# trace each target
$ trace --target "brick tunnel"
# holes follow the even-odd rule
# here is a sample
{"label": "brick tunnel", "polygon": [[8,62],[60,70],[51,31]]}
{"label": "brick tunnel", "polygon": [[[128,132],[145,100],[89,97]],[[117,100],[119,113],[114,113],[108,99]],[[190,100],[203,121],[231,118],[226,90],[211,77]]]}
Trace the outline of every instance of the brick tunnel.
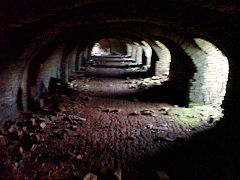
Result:
{"label": "brick tunnel", "polygon": [[239,58],[239,13],[239,1],[190,1],[184,0],[124,1],[94,0],[78,1],[74,0],[64,1],[6,1],[0,2],[0,36],[1,42],[0,83],[0,178],[5,179],[119,179],[133,180],[138,179],[240,179],[239,109],[239,73],[240,69]]}

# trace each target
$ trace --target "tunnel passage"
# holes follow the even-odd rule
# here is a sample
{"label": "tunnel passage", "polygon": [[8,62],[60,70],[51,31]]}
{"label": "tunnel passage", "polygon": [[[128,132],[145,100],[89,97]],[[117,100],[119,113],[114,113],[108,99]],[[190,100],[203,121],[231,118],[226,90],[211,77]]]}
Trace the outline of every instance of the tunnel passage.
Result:
{"label": "tunnel passage", "polygon": [[[105,1],[63,2],[59,5],[50,0],[46,5],[41,2],[19,3],[2,2],[1,24],[0,101],[0,120],[3,125],[0,129],[0,143],[1,149],[0,178],[83,178],[89,171],[102,177],[101,169],[109,167],[113,169],[121,168],[125,179],[157,179],[160,171],[174,180],[181,178],[188,179],[238,179],[238,164],[232,162],[239,160],[237,142],[239,111],[239,34],[238,11],[236,3],[216,2],[214,6],[208,2],[204,3],[185,1],[154,1],[150,2],[122,1],[113,2]],[[101,55],[92,51],[100,46]]]}
{"label": "tunnel passage", "polygon": [[[96,169],[109,168],[120,168],[125,173],[124,177],[128,179],[137,178],[157,178],[157,173],[151,174],[151,168],[162,168],[162,163],[158,164],[158,159],[154,160],[160,154],[174,146],[190,140],[195,133],[200,133],[212,128],[222,115],[217,108],[207,106],[179,107],[184,99],[178,97],[181,90],[185,96],[191,96],[187,90],[190,86],[187,82],[194,78],[194,73],[199,73],[192,60],[181,46],[169,40],[157,41],[154,48],[150,47],[152,41],[147,42],[143,41],[111,39],[103,39],[80,48],[76,42],[55,47],[52,52],[48,50],[40,52],[42,61],[36,60],[31,62],[27,77],[22,85],[26,84],[28,88],[27,94],[35,98],[27,102],[28,107],[24,111],[31,110],[32,114],[16,121],[16,127],[10,123],[5,126],[9,128],[23,128],[25,132],[36,133],[29,139],[30,145],[24,141],[20,146],[26,151],[32,150],[37,145],[32,145],[36,138],[38,142],[46,142],[47,154],[40,149],[38,149],[42,155],[51,157],[46,166],[58,163],[55,159],[62,154],[50,152],[53,148],[69,154],[61,158],[62,167],[69,163],[70,156],[78,161],[73,162],[74,166],[84,167],[81,171],[75,172],[75,176],[83,178],[90,171],[97,173]],[[45,172],[44,158],[40,158],[39,163],[43,166],[37,174],[40,178]],[[71,176],[67,171],[60,176],[57,171],[56,177]],[[145,62],[138,59],[144,56],[151,60]],[[19,96],[20,104],[23,99],[23,91]],[[26,176],[31,168],[24,168]],[[134,171],[144,171],[140,176]],[[24,110],[22,105],[19,105],[19,110]],[[25,126],[21,125],[20,121],[24,121]],[[70,149],[61,149],[68,146]],[[169,101],[174,97],[175,101]],[[176,88],[178,93],[176,96]]]}

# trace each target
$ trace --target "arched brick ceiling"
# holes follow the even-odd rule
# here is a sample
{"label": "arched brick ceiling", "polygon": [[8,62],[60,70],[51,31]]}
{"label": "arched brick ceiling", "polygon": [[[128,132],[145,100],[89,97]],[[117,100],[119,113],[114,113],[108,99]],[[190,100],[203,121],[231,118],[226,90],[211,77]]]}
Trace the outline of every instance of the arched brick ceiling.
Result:
{"label": "arched brick ceiling", "polygon": [[[189,32],[195,31],[198,32],[210,27],[209,31],[215,32],[225,28],[233,28],[228,24],[231,24],[231,20],[235,20],[236,17],[230,16],[239,12],[237,0],[232,3],[224,1],[192,1],[186,0],[182,1],[178,0],[165,1],[167,0],[155,1],[119,1],[97,0],[78,1],[74,0],[64,1],[57,1],[53,0],[47,1],[41,1],[19,0],[17,1],[1,1],[0,6],[1,30],[3,31],[25,26],[30,23],[36,23],[40,22],[46,25],[53,24],[62,24],[65,26],[73,26],[79,24],[90,24],[100,22],[111,22],[126,21],[133,20],[131,21],[151,22],[162,25]],[[224,23],[226,23],[222,26],[218,26]]]}

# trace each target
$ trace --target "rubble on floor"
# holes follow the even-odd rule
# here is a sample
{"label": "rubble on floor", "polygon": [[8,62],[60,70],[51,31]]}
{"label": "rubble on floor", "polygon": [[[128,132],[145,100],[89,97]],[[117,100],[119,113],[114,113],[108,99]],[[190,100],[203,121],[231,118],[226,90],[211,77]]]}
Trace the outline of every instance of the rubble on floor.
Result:
{"label": "rubble on floor", "polygon": [[162,170],[158,170],[157,173],[159,177],[159,180],[169,180],[169,178],[166,172]]}
{"label": "rubble on floor", "polygon": [[98,173],[98,175],[96,175],[92,173],[88,173],[84,176],[83,180],[122,180],[122,170],[119,168],[115,170],[110,168],[105,168],[101,169]]}
{"label": "rubble on floor", "polygon": [[168,76],[167,75],[164,75],[160,76],[154,76],[149,78],[145,78],[131,79],[127,78],[127,80],[123,82],[126,84],[128,84],[129,89],[145,89],[150,88],[152,87],[161,85],[162,83],[168,80]]}
{"label": "rubble on floor", "polygon": [[[117,90],[121,92],[125,85],[137,85],[137,88],[144,86],[148,87],[161,84],[161,77],[155,77],[135,80],[129,79],[123,82],[119,79],[121,83],[118,87],[108,88],[108,81],[99,80],[98,83],[106,86],[107,92],[104,92],[110,97],[96,96],[94,92],[99,91],[99,86],[94,85],[98,79],[91,77],[80,77],[67,84],[60,81],[54,80],[50,87],[51,91],[42,96],[44,103],[42,109],[22,114],[20,118],[5,122],[5,126],[0,126],[0,164],[0,178],[7,179],[21,179],[25,178],[34,179],[84,179],[100,179],[109,175],[114,176],[118,179],[123,179],[122,171],[126,172],[125,176],[134,172],[136,167],[142,170],[146,169],[140,162],[151,164],[154,159],[147,159],[148,155],[159,153],[175,143],[180,139],[188,140],[194,133],[203,131],[213,126],[216,121],[222,116],[221,111],[207,106],[202,106],[187,108],[157,103],[142,102],[137,98],[133,101],[128,98],[122,99],[116,99],[116,96],[110,96],[110,93],[118,93]],[[106,168],[109,166],[122,168],[116,172],[112,170],[104,169],[95,175],[96,169]],[[163,171],[156,171],[160,179],[168,179],[167,174]],[[140,177],[142,174],[137,173],[136,177]]]}

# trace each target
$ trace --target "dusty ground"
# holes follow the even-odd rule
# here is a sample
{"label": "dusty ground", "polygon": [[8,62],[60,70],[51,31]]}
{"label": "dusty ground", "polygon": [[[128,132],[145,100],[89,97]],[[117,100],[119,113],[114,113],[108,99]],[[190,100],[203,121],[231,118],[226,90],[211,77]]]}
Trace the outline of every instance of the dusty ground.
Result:
{"label": "dusty ground", "polygon": [[208,107],[186,108],[166,102],[157,101],[157,95],[148,90],[153,87],[161,85],[161,78],[132,78],[123,79],[121,75],[130,72],[122,69],[106,68],[99,68],[95,67],[90,69],[86,74],[92,77],[76,77],[68,86],[57,82],[51,92],[44,97],[45,104],[42,110],[26,113],[19,119],[7,122],[0,130],[0,144],[1,148],[0,165],[0,178],[17,179],[29,179],[38,178],[57,179],[61,178],[74,179],[82,179],[86,173],[91,172],[98,174],[100,169],[109,167],[114,169],[121,168],[123,175],[123,179],[145,179],[159,179],[156,172],[160,169],[164,171],[164,162],[160,160],[167,150],[179,145],[190,140],[193,135],[214,126],[216,118],[216,114],[215,110]]}

